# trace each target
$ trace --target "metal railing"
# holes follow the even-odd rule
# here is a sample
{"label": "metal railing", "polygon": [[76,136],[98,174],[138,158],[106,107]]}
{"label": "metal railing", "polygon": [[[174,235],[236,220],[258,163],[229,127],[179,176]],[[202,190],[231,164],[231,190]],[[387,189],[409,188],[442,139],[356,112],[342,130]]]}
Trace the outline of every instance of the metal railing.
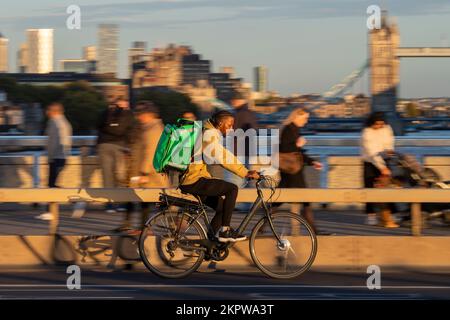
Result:
{"label": "metal railing", "polygon": [[[304,202],[321,203],[411,203],[411,234],[415,236],[421,236],[422,223],[421,203],[448,203],[450,196],[450,189],[277,189],[273,202],[279,202],[300,203]],[[59,222],[59,204],[75,202],[111,202],[115,203],[134,202],[159,202],[159,193],[167,193],[181,197],[180,193],[174,188],[162,189],[157,188],[147,189],[120,188],[114,189],[99,188],[75,189],[16,189],[2,188],[0,192],[0,202],[9,203],[25,203],[46,202],[50,203],[50,210],[54,218],[50,223],[49,228],[50,234],[57,234]],[[256,189],[240,189],[237,202],[252,202],[257,198]],[[269,190],[264,190],[265,197],[269,196]]]}
{"label": "metal railing", "polygon": [[[358,135],[344,136],[337,135],[335,136],[327,135],[325,136],[305,136],[308,141],[306,148],[312,157],[318,157],[324,166],[320,174],[320,187],[325,189],[328,185],[328,176],[329,170],[328,157],[359,156],[359,141],[360,137]],[[433,138],[422,136],[404,136],[400,137],[396,137],[396,149],[401,152],[415,155],[422,164],[424,157],[431,156],[450,156],[450,140],[449,136],[438,136]],[[47,140],[47,136],[10,136],[4,137],[0,136],[0,148],[5,147],[35,147],[44,148]],[[32,151],[21,154],[33,156],[33,186],[38,188],[40,181],[39,175],[40,169],[40,163],[39,158],[46,154],[42,151]],[[72,136],[73,148],[90,147],[94,147],[96,144],[97,136]],[[78,155],[79,151],[75,149],[72,154]],[[4,155],[9,155],[5,152]]]}

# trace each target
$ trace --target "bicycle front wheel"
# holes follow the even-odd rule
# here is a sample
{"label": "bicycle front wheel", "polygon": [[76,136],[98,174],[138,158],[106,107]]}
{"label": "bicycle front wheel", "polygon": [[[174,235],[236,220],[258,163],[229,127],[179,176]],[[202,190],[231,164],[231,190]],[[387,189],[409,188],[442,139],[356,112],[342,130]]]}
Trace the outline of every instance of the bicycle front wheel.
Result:
{"label": "bicycle front wheel", "polygon": [[[264,273],[272,278],[281,279],[288,279],[297,277],[308,270],[314,261],[317,251],[317,238],[311,226],[300,216],[292,213],[276,213],[271,216],[274,230],[270,227],[269,220],[265,217],[258,222],[252,231],[249,242],[251,257],[258,268]],[[280,241],[276,238],[274,231],[278,236]]]}
{"label": "bicycle front wheel", "polygon": [[206,234],[203,228],[199,222],[194,220],[189,214],[185,213],[167,211],[163,211],[152,217],[141,234],[139,242],[139,251],[143,262],[148,269],[158,276],[166,278],[180,278],[185,277],[198,269],[202,262],[205,254],[202,244],[206,239]]}

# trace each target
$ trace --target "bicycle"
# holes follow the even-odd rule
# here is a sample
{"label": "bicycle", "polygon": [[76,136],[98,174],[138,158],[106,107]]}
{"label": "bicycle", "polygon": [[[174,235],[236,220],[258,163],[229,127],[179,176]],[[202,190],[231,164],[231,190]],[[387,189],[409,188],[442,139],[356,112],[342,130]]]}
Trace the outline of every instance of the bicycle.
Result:
{"label": "bicycle", "polygon": [[[144,264],[152,273],[165,278],[180,278],[185,277],[196,271],[204,260],[224,261],[228,256],[229,250],[234,244],[233,242],[221,243],[216,240],[208,239],[204,225],[209,227],[210,223],[205,206],[202,202],[200,197],[196,197],[198,202],[162,194],[160,194],[160,205],[161,211],[149,219],[145,224],[139,240],[139,253]],[[256,182],[257,197],[250,210],[243,219],[237,231],[241,234],[245,231],[258,210],[262,207],[265,215],[253,226],[249,240],[249,248],[252,259],[255,264],[262,272],[270,277],[278,279],[288,279],[298,277],[309,269],[313,263],[317,252],[317,238],[311,226],[299,215],[291,213],[270,213],[270,202],[275,192],[275,182],[269,177],[261,175]],[[271,192],[268,200],[264,201],[262,185],[267,184]],[[178,206],[179,210],[172,209]]]}

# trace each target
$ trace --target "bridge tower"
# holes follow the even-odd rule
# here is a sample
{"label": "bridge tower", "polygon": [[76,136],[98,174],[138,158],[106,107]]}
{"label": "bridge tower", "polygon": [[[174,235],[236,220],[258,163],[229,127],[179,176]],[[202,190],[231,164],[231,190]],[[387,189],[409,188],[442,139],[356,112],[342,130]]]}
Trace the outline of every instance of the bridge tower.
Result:
{"label": "bridge tower", "polygon": [[370,78],[370,89],[372,98],[371,103],[372,112],[381,111],[385,113],[387,120],[392,127],[396,135],[403,135],[402,123],[396,111],[397,97],[397,93],[399,82],[399,72],[400,60],[397,56],[397,52],[400,42],[400,38],[398,28],[396,22],[388,18],[386,11],[383,11],[380,29],[374,29],[369,32],[368,48],[369,56]]}

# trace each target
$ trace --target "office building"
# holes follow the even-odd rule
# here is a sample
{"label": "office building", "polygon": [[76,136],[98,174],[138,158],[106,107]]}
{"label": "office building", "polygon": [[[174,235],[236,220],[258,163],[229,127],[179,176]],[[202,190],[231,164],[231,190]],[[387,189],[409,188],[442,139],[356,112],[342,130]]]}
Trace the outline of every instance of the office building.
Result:
{"label": "office building", "polygon": [[143,62],[148,60],[150,56],[151,55],[146,52],[147,50],[147,43],[142,41],[136,41],[132,43],[132,47],[128,50],[128,60],[129,72],[130,78],[132,78],[134,67],[135,64]]}
{"label": "office building", "polygon": [[53,57],[54,53],[53,40],[53,29],[27,29],[26,32],[27,37],[26,72],[33,73],[48,73],[53,71]]}
{"label": "office building", "polygon": [[83,59],[89,61],[96,61],[97,59],[97,55],[96,51],[97,51],[95,46],[87,46],[83,47]]}
{"label": "office building", "polygon": [[263,66],[259,66],[254,68],[254,87],[255,91],[260,92],[267,92],[268,88],[267,86],[268,74],[267,68]]}
{"label": "office building", "polygon": [[119,29],[118,25],[112,24],[100,24],[98,30],[98,54],[97,73],[105,74],[109,73],[115,76],[118,70],[119,36]]}
{"label": "office building", "polygon": [[20,73],[25,73],[27,72],[28,60],[28,47],[26,43],[22,43],[20,46],[19,50],[17,52],[16,60],[17,68],[17,72]]}
{"label": "office building", "polygon": [[211,62],[208,60],[203,60],[199,54],[190,54],[182,57],[182,84],[185,84],[195,86],[200,82],[198,81],[208,80],[210,71],[210,66]]}
{"label": "office building", "polygon": [[9,52],[8,48],[9,44],[9,40],[6,38],[0,33],[0,72],[8,72],[9,70],[9,63],[8,56]]}

